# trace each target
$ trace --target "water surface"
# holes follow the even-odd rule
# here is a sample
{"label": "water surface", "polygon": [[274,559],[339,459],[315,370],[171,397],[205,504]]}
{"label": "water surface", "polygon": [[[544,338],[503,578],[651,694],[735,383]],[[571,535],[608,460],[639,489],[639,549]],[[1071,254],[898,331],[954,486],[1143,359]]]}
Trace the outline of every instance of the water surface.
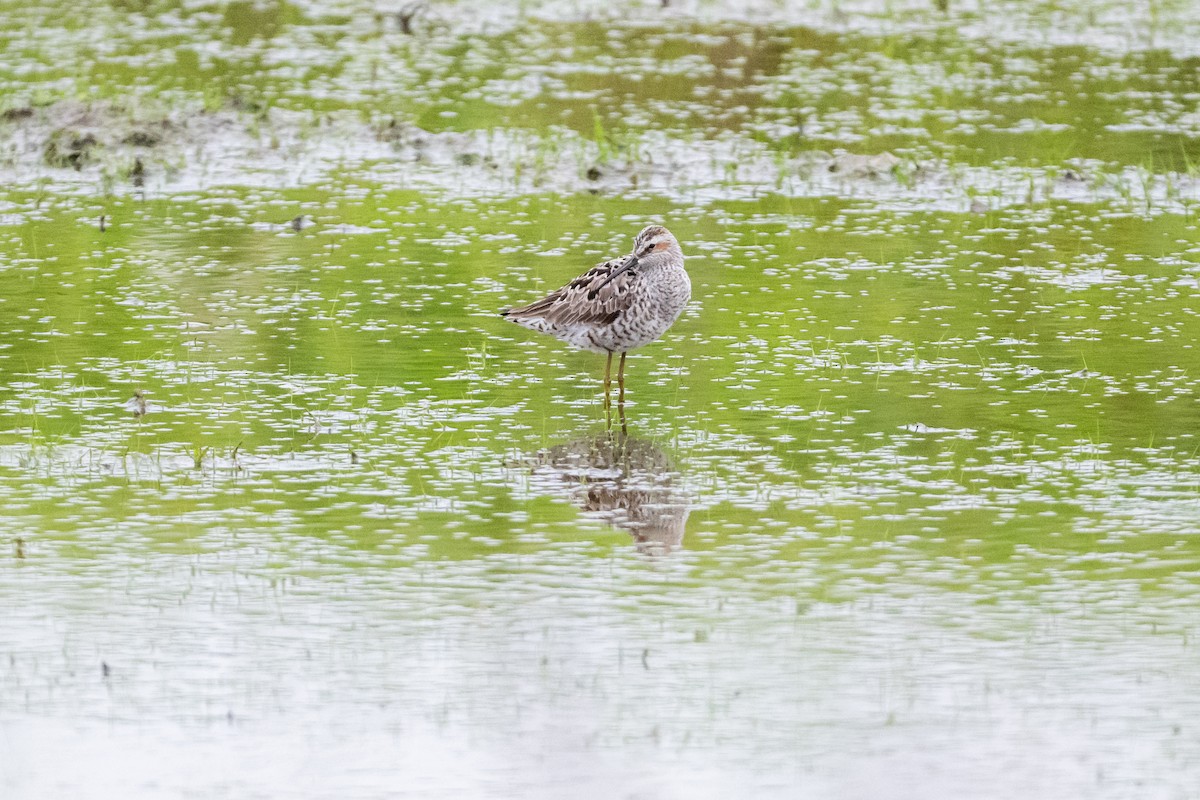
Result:
{"label": "water surface", "polygon": [[[1200,482],[1196,296],[1200,272],[1193,78],[1189,8],[1142,9],[1124,38],[1103,8],[1060,25],[1053,9],[848,9],[640,9],[621,20],[554,3],[482,25],[451,5],[431,10],[410,37],[371,10],[153,4],[119,5],[88,18],[0,4],[5,53],[0,255],[0,784],[6,797],[753,797],[1184,798],[1200,777],[1195,669]],[[496,310],[532,299],[628,246],[647,221],[668,224],[688,253],[695,301],[664,339],[629,357],[628,435],[605,431],[600,360],[504,322]],[[981,36],[997,13],[1044,37]]]}

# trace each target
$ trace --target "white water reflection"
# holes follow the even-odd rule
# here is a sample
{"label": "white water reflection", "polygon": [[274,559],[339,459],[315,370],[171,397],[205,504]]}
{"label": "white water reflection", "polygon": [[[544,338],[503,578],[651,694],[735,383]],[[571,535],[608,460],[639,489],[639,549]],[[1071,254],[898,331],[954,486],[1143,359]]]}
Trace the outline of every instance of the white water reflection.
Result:
{"label": "white water reflection", "polygon": [[121,576],[55,575],[53,566],[32,562],[0,590],[8,616],[0,681],[0,791],[7,800],[193,797],[281,798],[620,797],[693,798],[830,796],[852,800],[918,798],[1172,798],[1189,796],[1200,749],[1190,731],[1200,709],[1194,672],[1194,618],[1186,608],[1147,613],[1134,592],[1106,584],[1068,584],[1051,593],[1068,614],[1005,598],[995,603],[913,583],[906,595],[831,604],[731,594],[669,568],[696,556],[650,561],[625,546],[604,560],[565,544],[515,560],[501,555],[474,566],[434,561],[411,570],[318,568],[304,579],[273,579],[267,553],[154,559],[131,588]]}

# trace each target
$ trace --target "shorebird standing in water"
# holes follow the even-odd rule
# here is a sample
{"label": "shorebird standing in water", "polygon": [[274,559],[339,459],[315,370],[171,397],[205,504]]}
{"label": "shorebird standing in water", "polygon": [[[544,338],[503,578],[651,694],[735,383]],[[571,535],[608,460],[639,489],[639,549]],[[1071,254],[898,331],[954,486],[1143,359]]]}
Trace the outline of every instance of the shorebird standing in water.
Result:
{"label": "shorebird standing in water", "polygon": [[607,354],[604,384],[606,410],[611,408],[611,370],[613,354],[620,353],[618,373],[619,406],[623,413],[625,359],[628,352],[659,338],[678,318],[690,298],[691,286],[680,247],[674,236],[663,226],[649,225],[637,235],[632,253],[598,265],[561,288],[529,305],[500,312],[506,319],[533,330],[549,334],[579,348]]}

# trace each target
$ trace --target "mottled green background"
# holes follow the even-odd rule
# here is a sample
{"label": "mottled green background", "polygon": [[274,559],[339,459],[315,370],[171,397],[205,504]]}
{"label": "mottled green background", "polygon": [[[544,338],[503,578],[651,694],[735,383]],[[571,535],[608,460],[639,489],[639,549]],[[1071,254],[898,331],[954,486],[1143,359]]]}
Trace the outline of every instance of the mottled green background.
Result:
{"label": "mottled green background", "polygon": [[[97,5],[0,3],[0,791],[7,798],[376,798],[491,797],[1188,798],[1200,780],[1196,656],[1200,441],[1197,295],[1200,284],[1200,14],[1188,3],[808,3],[430,3],[402,29],[391,4],[113,2]],[[623,251],[648,221],[669,225],[688,253],[694,301],[671,332],[629,359],[629,439],[605,443],[600,358],[512,326],[496,315]]]}

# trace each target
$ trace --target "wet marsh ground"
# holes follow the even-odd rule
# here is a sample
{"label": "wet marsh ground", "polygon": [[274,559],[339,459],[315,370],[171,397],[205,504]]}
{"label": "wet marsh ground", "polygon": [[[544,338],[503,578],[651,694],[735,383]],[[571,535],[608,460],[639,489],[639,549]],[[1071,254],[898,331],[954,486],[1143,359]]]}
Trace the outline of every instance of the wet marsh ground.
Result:
{"label": "wet marsh ground", "polygon": [[[1020,3],[760,3],[428,5],[401,28],[396,6],[147,2],[82,6],[0,3],[0,777],[4,797],[772,797],[1185,798],[1200,779],[1196,663],[1200,501],[1200,319],[1199,17],[1189,3]],[[648,221],[668,224],[688,253],[694,303],[663,340],[629,357],[629,437],[606,436],[600,391],[603,360],[503,322],[496,310],[532,299],[628,246]]]}

